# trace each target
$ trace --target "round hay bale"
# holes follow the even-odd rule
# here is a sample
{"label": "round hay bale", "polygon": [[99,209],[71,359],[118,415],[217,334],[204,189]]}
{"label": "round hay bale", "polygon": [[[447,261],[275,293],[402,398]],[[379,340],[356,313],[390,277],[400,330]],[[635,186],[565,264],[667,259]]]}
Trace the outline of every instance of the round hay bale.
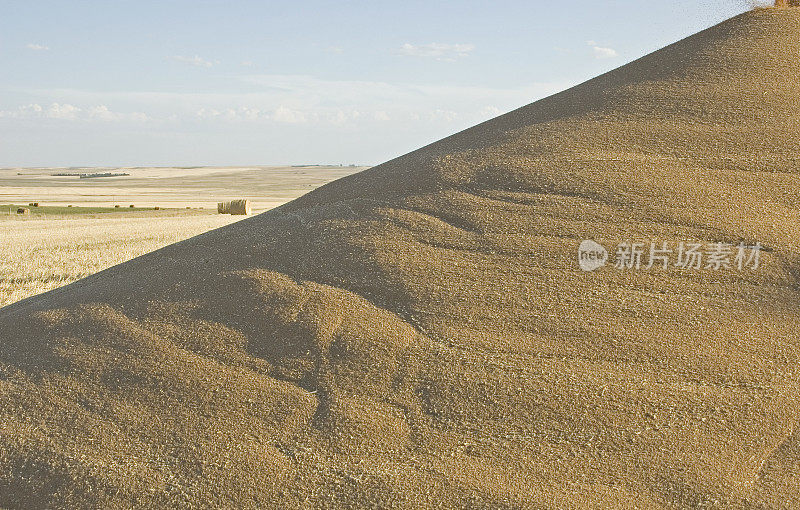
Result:
{"label": "round hay bale", "polygon": [[68,207],[69,208],[73,207],[74,206],[70,204],[66,206]]}
{"label": "round hay bale", "polygon": [[120,208],[120,205],[115,205],[114,208]]}
{"label": "round hay bale", "polygon": [[30,210],[27,208],[23,207],[19,207],[17,210],[17,214],[24,215],[28,215],[30,214]]}
{"label": "round hay bale", "polygon": [[219,202],[217,207],[218,213],[222,214],[243,215],[251,215],[251,206],[248,199],[239,199],[223,202]]}
{"label": "round hay bale", "polygon": [[160,210],[160,207],[159,206],[155,206],[154,209],[155,210]]}
{"label": "round hay bale", "polygon": [[136,205],[133,204],[129,205],[129,208],[134,208],[135,206]]}

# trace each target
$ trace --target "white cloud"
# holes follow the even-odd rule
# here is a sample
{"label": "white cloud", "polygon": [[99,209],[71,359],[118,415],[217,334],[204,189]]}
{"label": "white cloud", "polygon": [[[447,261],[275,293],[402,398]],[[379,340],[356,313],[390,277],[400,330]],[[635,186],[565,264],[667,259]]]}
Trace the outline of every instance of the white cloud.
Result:
{"label": "white cloud", "polygon": [[238,115],[242,118],[246,120],[257,120],[261,118],[265,117],[265,113],[261,109],[254,108],[240,107],[238,113]]}
{"label": "white cloud", "polygon": [[200,55],[195,55],[190,57],[186,56],[177,55],[175,56],[167,57],[171,60],[188,64],[199,67],[209,68],[219,63],[219,61],[213,61],[206,60],[199,56]]}
{"label": "white cloud", "polygon": [[27,48],[36,51],[46,51],[50,49],[49,46],[34,43],[30,43],[26,45]]}
{"label": "white cloud", "polygon": [[269,118],[268,112],[255,108],[244,107],[219,109],[202,107],[196,113],[196,118],[204,120],[249,121],[261,120]]}
{"label": "white cloud", "polygon": [[483,117],[493,118],[501,114],[502,110],[494,106],[486,106],[481,110],[480,115]]}
{"label": "white cloud", "polygon": [[432,121],[443,121],[449,123],[455,121],[460,116],[457,112],[449,110],[440,109],[436,109],[428,113],[427,118]]}
{"label": "white cloud", "polygon": [[467,57],[476,47],[472,44],[456,44],[434,43],[419,45],[404,43],[397,52],[401,55],[412,56],[424,58],[432,58],[442,61],[454,61],[461,58]]}
{"label": "white cloud", "polygon": [[246,60],[241,62],[241,66],[248,67],[253,67],[254,65],[254,63],[253,62],[249,60]]}
{"label": "white cloud", "polygon": [[328,46],[325,50],[326,52],[334,54],[342,54],[344,51],[343,47],[331,45],[333,46]]}
{"label": "white cloud", "polygon": [[[44,109],[41,105],[37,104],[29,104],[18,108],[17,113],[18,113],[17,118],[22,117],[36,117],[43,116]],[[9,113],[14,113],[12,112],[6,112]]]}
{"label": "white cloud", "polygon": [[591,41],[587,41],[587,45],[591,47],[596,58],[601,59],[610,58],[614,58],[618,56],[618,52],[614,49],[609,47],[605,47],[599,46],[595,41],[589,40]]}
{"label": "white cloud", "polygon": [[330,112],[328,116],[328,121],[334,124],[343,124],[349,121],[351,117],[349,113],[341,109],[337,109],[337,110]]}
{"label": "white cloud", "polygon": [[273,120],[277,122],[295,124],[303,123],[307,122],[307,116],[303,112],[283,106],[279,106],[275,111],[272,117]]}
{"label": "white cloud", "polygon": [[71,120],[75,120],[82,109],[70,104],[64,104],[52,103],[45,113],[45,116],[49,118]]}
{"label": "white cloud", "polygon": [[47,107],[35,103],[21,106],[14,110],[10,110],[0,111],[0,118],[25,119],[45,118],[75,120],[82,109],[70,104],[66,104],[53,103]]}
{"label": "white cloud", "polygon": [[[444,133],[479,122],[564,89],[573,82],[531,83],[522,86],[502,88],[461,85],[432,85],[370,81],[324,79],[306,75],[282,75],[255,74],[236,78],[245,91],[220,93],[178,93],[151,91],[113,91],[103,92],[68,89],[35,90],[36,94],[67,104],[80,105],[108,105],[111,113],[98,109],[84,111],[78,118],[88,117],[93,111],[95,121],[118,118],[113,113],[114,105],[127,111],[145,111],[151,114],[151,122],[201,123],[208,129],[215,125],[236,124],[258,124],[264,129],[289,125],[322,127],[327,126],[345,126],[349,129],[389,129],[393,126],[413,132],[429,129],[440,129]],[[126,120],[135,120],[132,113]]]}
{"label": "white cloud", "polygon": [[[283,105],[279,105],[276,109],[267,109],[252,107],[224,108],[201,107],[194,113],[194,117],[199,120],[206,121],[249,122],[272,122],[286,124],[325,124],[334,125],[351,124],[361,119],[382,122],[388,121],[393,118],[386,110],[378,110],[365,112],[354,108],[328,108],[310,107],[302,108]],[[441,112],[435,112],[429,117],[433,119],[447,117]],[[175,118],[171,120],[179,120]]]}
{"label": "white cloud", "polygon": [[95,106],[88,109],[88,114],[90,118],[102,120],[115,120],[117,115],[110,111],[107,106],[103,105],[98,105],[100,106]]}
{"label": "white cloud", "polygon": [[114,121],[127,121],[143,122],[149,120],[149,117],[145,114],[140,112],[126,113],[115,112],[110,110],[106,105],[99,105],[88,108],[86,117],[91,120]]}
{"label": "white cloud", "polygon": [[35,103],[21,106],[14,110],[0,111],[0,118],[19,119],[52,119],[73,121],[77,120],[104,121],[122,121],[126,120],[141,122],[150,119],[145,113],[137,112],[128,114],[110,111],[106,105],[91,106],[87,110],[68,103],[59,103],[55,102],[46,107]]}

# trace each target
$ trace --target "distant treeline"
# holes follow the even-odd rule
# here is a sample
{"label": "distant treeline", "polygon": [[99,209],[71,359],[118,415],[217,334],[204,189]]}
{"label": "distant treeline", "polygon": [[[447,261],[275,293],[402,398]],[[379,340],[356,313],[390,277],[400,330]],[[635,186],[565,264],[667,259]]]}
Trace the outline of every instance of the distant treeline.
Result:
{"label": "distant treeline", "polygon": [[[306,165],[291,165],[292,168],[317,167],[342,167],[345,165],[341,164],[308,164]],[[348,167],[355,167],[358,165],[353,164],[349,164]]]}
{"label": "distant treeline", "polygon": [[50,175],[55,176],[78,177],[82,179],[85,178],[117,177],[120,176],[129,176],[129,173],[117,173],[108,172],[104,173],[55,173]]}

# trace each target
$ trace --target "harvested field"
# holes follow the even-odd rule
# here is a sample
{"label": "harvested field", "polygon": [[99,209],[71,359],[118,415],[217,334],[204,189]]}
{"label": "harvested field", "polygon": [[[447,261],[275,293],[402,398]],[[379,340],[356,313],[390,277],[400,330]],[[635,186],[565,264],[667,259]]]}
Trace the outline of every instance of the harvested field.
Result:
{"label": "harvested field", "polygon": [[74,217],[70,219],[34,219],[23,221],[11,221],[0,219],[0,235],[3,241],[0,245],[0,307],[73,282],[107,268],[176,242],[233,222],[241,218],[214,214],[192,215],[165,215],[153,217],[129,213],[112,217]]}
{"label": "harvested field", "polygon": [[[216,200],[234,194],[247,192],[258,212],[279,205],[333,179],[360,170],[352,167],[280,167],[202,168],[145,168],[129,169],[130,176],[108,178],[111,183],[96,179],[79,181],[78,177],[51,175],[65,171],[56,169],[0,169],[0,198],[18,200],[17,204],[0,204],[0,300],[0,307],[72,282],[156,249],[230,223],[242,217],[217,216]],[[36,197],[39,202],[28,202],[27,197]],[[121,207],[117,202],[129,204]]]}

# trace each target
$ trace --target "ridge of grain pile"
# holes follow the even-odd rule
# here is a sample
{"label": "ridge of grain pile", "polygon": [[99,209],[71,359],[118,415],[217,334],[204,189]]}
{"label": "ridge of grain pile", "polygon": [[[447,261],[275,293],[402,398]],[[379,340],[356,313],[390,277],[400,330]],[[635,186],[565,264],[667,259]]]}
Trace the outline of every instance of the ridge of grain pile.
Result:
{"label": "ridge of grain pile", "polygon": [[[800,508],[800,178],[799,95],[792,85],[800,74],[800,9],[770,9],[750,11],[571,89],[493,119],[361,173],[328,184],[284,206],[148,254],[58,290],[0,309],[0,507],[19,508]],[[725,244],[764,245],[759,269],[604,268],[584,273],[576,260],[579,244],[592,238],[613,252],[619,242]]]}

